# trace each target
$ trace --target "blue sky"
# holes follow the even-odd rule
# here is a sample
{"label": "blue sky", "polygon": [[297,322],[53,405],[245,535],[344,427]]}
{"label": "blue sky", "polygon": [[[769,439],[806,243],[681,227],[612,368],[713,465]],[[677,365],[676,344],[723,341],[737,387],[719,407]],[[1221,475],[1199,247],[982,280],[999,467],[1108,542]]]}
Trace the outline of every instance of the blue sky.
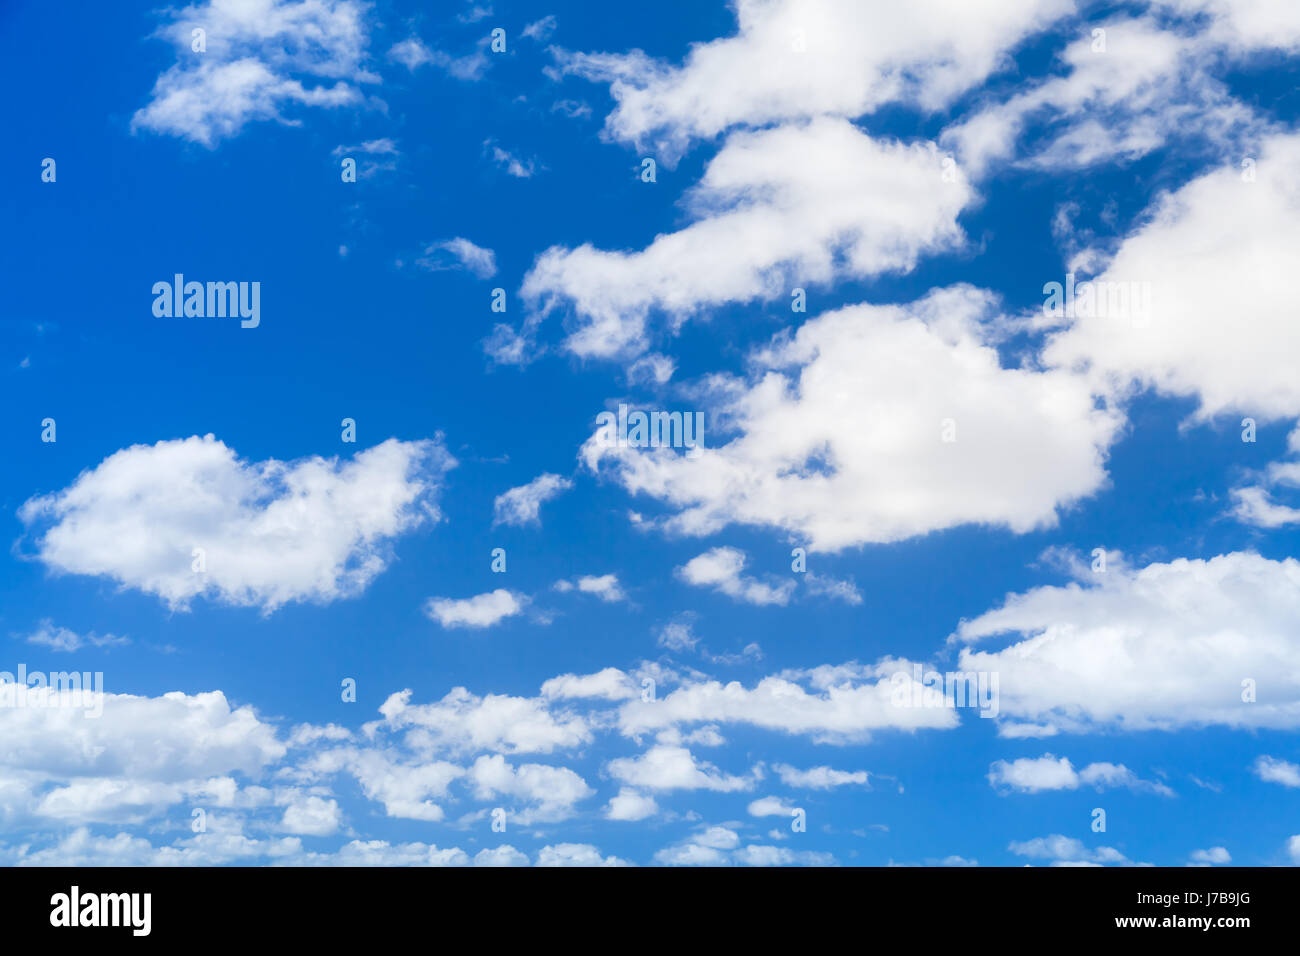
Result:
{"label": "blue sky", "polygon": [[[9,412],[0,501],[10,547],[0,579],[1,670],[103,672],[102,714],[91,718],[63,695],[1,709],[0,859],[8,863],[895,864],[1282,864],[1300,861],[1300,636],[1299,504],[1300,334],[1287,278],[1299,246],[1298,13],[1279,3],[1004,0],[976,13],[957,0],[910,5],[798,0],[730,6],[664,2],[635,16],[590,4],[211,1],[183,9],[15,1],[0,10],[0,62],[7,78],[0,389]],[[152,286],[179,273],[197,282],[259,282],[261,320],[155,316]],[[601,446],[596,416],[618,406],[704,415],[702,449]],[[996,708],[899,706],[892,692],[914,670],[996,676]],[[1067,276],[1133,295],[1109,313],[1046,314],[1044,286]]]}

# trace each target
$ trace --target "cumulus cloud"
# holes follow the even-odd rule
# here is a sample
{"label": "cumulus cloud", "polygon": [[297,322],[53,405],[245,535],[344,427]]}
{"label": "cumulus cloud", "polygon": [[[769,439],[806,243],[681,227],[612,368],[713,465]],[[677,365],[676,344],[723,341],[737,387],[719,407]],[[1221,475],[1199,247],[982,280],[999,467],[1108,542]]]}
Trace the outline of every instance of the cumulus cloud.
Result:
{"label": "cumulus cloud", "polygon": [[493,800],[504,797],[519,801],[508,813],[508,817],[522,825],[563,820],[573,815],[575,804],[595,793],[578,774],[567,768],[531,763],[514,767],[499,754],[481,755],[467,771],[467,779],[473,786],[479,800]]}
{"label": "cumulus cloud", "polygon": [[1051,866],[1102,866],[1107,865],[1130,866],[1135,865],[1122,853],[1115,848],[1103,846],[1092,848],[1087,847],[1080,840],[1056,834],[1020,842],[1013,842],[1008,846],[1011,852],[1028,858],[1048,861]]}
{"label": "cumulus cloud", "polygon": [[548,753],[557,748],[569,748],[588,742],[592,736],[590,727],[582,716],[563,710],[552,711],[545,700],[492,694],[480,697],[459,686],[435,703],[412,705],[410,689],[391,695],[379,709],[384,721],[367,726],[375,730],[412,731],[407,738],[419,751],[456,753],[490,751],[507,754],[522,753]]}
{"label": "cumulus cloud", "polygon": [[786,605],[795,586],[793,581],[780,581],[773,583],[766,583],[742,574],[746,561],[746,555],[738,549],[727,547],[717,547],[690,560],[676,572],[681,579],[695,586],[711,587],[742,602],[760,605]]}
{"label": "cumulus cloud", "polygon": [[1208,726],[1293,728],[1300,725],[1300,678],[1293,665],[1299,651],[1294,622],[1300,619],[1300,561],[1273,561],[1252,553],[1235,552],[1204,560],[1179,559],[1138,569],[1113,566],[1090,582],[1040,588],[1009,596],[1002,606],[961,624],[954,638],[970,643],[1011,637],[1004,650],[961,649],[959,669],[1000,673],[1000,713],[1075,733],[1112,728],[1135,730]]}
{"label": "cumulus cloud", "polygon": [[326,836],[335,833],[341,825],[342,817],[340,808],[336,800],[310,795],[295,794],[286,807],[281,822],[281,828],[287,833],[317,836]]}
{"label": "cumulus cloud", "polygon": [[1050,339],[1043,357],[1053,365],[1087,370],[1098,392],[1122,393],[1139,386],[1198,401],[1195,416],[1200,421],[1233,411],[1265,421],[1300,417],[1300,379],[1293,372],[1300,360],[1300,325],[1290,320],[1292,295],[1287,264],[1300,257],[1300,233],[1294,227],[1300,208],[1300,135],[1271,136],[1261,148],[1252,180],[1235,164],[1213,170],[1156,201],[1138,230],[1126,238],[1095,280],[1115,289],[1148,287],[1150,304],[1144,313],[1099,314],[1092,308]]}
{"label": "cumulus cloud", "polygon": [[901,103],[937,111],[1000,66],[1006,54],[1028,36],[1075,10],[1072,0],[1012,0],[976,8],[963,0],[918,0],[905,6],[852,0],[778,0],[766,3],[736,3],[737,34],[694,45],[681,66],[670,65],[637,51],[626,54],[560,54],[561,69],[608,84],[617,106],[605,125],[611,136],[655,149],[670,162],[694,140],[712,137],[734,125],[760,126],[815,115],[857,117],[890,103]]}
{"label": "cumulus cloud", "polygon": [[104,692],[98,702],[99,717],[93,717],[64,691],[30,689],[27,706],[0,706],[0,819],[8,821],[43,818],[74,822],[143,822],[165,808],[187,799],[202,799],[207,806],[231,806],[240,798],[236,775],[254,779],[281,760],[287,751],[272,725],[261,719],[250,706],[232,707],[221,691],[189,695],[175,691],[156,698]]}
{"label": "cumulus cloud", "polygon": [[585,358],[640,354],[648,345],[646,322],[652,310],[668,314],[675,326],[705,307],[790,296],[792,288],[824,285],[838,278],[857,278],[911,270],[921,256],[959,247],[964,237],[955,219],[975,195],[958,172],[945,183],[943,158],[933,144],[907,144],[870,138],[845,121],[821,118],[803,126],[734,134],[713,159],[685,202],[694,221],[678,231],[661,235],[642,251],[601,251],[588,244],[572,249],[554,247],[540,255],[521,286],[526,301],[543,314],[559,306],[571,307],[578,320],[564,347]]}
{"label": "cumulus cloud", "polygon": [[616,780],[643,790],[665,791],[682,789],[727,792],[750,789],[755,785],[755,777],[740,777],[725,774],[709,763],[697,760],[688,748],[668,745],[656,745],[637,757],[616,758],[607,764],[606,770]]}
{"label": "cumulus cloud", "polygon": [[[843,744],[864,741],[872,731],[952,728],[959,723],[954,708],[898,706],[894,676],[902,669],[908,693],[921,689],[898,663],[892,661],[869,667],[852,667],[850,673],[823,674],[819,677],[795,674],[765,677],[750,689],[735,681],[725,685],[716,680],[685,680],[669,694],[653,701],[630,700],[620,707],[618,725],[624,734],[634,735],[697,723],[717,724],[736,723],[791,734],[805,734],[820,742]],[[812,685],[812,692],[800,683],[801,679]]]}
{"label": "cumulus cloud", "polygon": [[590,844],[563,843],[545,846],[539,851],[535,867],[612,867],[629,865],[626,861],[614,856],[603,856],[597,847]]}
{"label": "cumulus cloud", "polygon": [[769,796],[752,801],[746,809],[751,816],[759,817],[776,816],[789,817],[796,812],[795,808],[787,804],[777,797]]}
{"label": "cumulus cloud", "polygon": [[426,614],[445,628],[463,628],[480,629],[494,626],[504,619],[521,613],[529,602],[526,597],[504,589],[498,589],[465,599],[431,598],[426,604]]}
{"label": "cumulus cloud", "polygon": [[1206,866],[1227,864],[1231,862],[1231,855],[1227,849],[1220,846],[1204,849],[1194,850],[1190,856],[1189,866]]}
{"label": "cumulus cloud", "polygon": [[597,576],[589,575],[580,576],[577,580],[572,582],[565,580],[558,581],[554,586],[557,591],[566,592],[574,591],[595,596],[608,603],[612,603],[625,600],[627,596],[620,585],[617,575],[611,573]]}
{"label": "cumulus cloud", "polygon": [[637,696],[640,692],[628,674],[616,668],[608,667],[597,673],[586,675],[565,674],[547,680],[541,687],[541,692],[544,697],[560,699],[588,699],[597,698],[612,701],[622,700]]}
{"label": "cumulus cloud", "polygon": [[617,795],[611,798],[606,808],[605,815],[607,819],[625,821],[638,821],[657,814],[659,809],[654,798],[629,787],[621,787]]}
{"label": "cumulus cloud", "polygon": [[582,457],[591,470],[614,476],[629,492],[649,495],[678,510],[662,523],[667,531],[695,535],[712,534],[731,522],[783,529],[815,549],[832,551],[867,543],[885,543],[965,524],[999,525],[1020,533],[1056,524],[1059,510],[1097,491],[1105,481],[1104,455],[1122,421],[1120,414],[1098,406],[1084,379],[1069,372],[1004,367],[988,334],[995,307],[989,294],[967,287],[940,290],[909,306],[854,306],[819,316],[751,357],[754,371],[748,380],[730,380],[716,412],[736,433],[731,440],[702,448],[694,458],[602,442],[598,431],[583,445]]}
{"label": "cumulus cloud", "polygon": [[[236,0],[211,0],[168,12],[170,19],[156,34],[176,46],[178,62],[158,77],[147,105],[135,113],[131,127],[177,136],[211,148],[224,138],[236,135],[250,121],[274,120],[298,126],[293,107],[341,107],[363,103],[362,84],[377,83],[379,78],[364,67],[368,40],[363,4],[354,0],[265,0],[253,4]],[[206,50],[195,51],[194,29],[203,29]]]}
{"label": "cumulus cloud", "polygon": [[231,605],[260,606],[268,612],[292,601],[326,602],[357,595],[387,566],[390,540],[440,516],[435,501],[444,473],[456,464],[437,441],[403,442],[391,439],[346,461],[316,457],[288,461],[244,462],[223,443],[210,435],[129,447],[114,454],[61,491],[31,499],[18,510],[22,521],[36,530],[36,557],[55,572],[103,576],[161,598],[173,608],[183,609],[198,595]]}

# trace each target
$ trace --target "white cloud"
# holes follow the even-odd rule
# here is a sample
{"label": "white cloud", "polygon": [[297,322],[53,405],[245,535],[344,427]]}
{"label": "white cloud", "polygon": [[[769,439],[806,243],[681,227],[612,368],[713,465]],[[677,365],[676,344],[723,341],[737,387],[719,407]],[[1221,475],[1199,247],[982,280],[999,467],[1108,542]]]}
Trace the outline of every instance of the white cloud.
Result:
{"label": "white cloud", "polygon": [[[131,126],[178,136],[211,148],[224,138],[236,135],[249,121],[274,120],[297,126],[289,108],[296,106],[335,107],[362,103],[361,84],[378,82],[378,77],[364,69],[367,41],[363,4],[349,0],[264,0],[255,3],[238,0],[211,0],[171,12],[172,21],[159,29],[158,34],[175,45],[179,61],[158,77],[148,104],[134,114]],[[192,30],[199,26],[206,31],[204,52],[194,52]]]}
{"label": "white cloud", "polygon": [[710,138],[734,125],[757,126],[814,115],[858,116],[895,101],[936,111],[1001,65],[1006,54],[1026,37],[1075,10],[1072,0],[1004,0],[998,4],[977,6],[962,0],[916,0],[905,5],[865,4],[858,0],[776,0],[736,3],[737,34],[693,46],[682,67],[673,67],[637,51],[627,54],[561,54],[560,63],[564,70],[610,84],[617,106],[606,122],[612,136],[658,150],[669,162],[695,139]]}
{"label": "white cloud", "polygon": [[837,770],[825,765],[803,770],[784,764],[777,764],[773,768],[784,784],[791,787],[823,790],[848,785],[868,786],[869,776],[866,771],[849,772]]}
{"label": "white cloud", "polygon": [[660,864],[672,866],[716,866],[725,865],[728,859],[726,854],[719,850],[694,843],[688,842],[681,845],[662,849],[656,852],[654,859]]}
{"label": "white cloud", "polygon": [[502,169],[509,175],[515,178],[531,178],[537,170],[537,166],[534,161],[521,158],[503,148],[490,138],[484,145],[485,152],[490,155],[496,165]]}
{"label": "white cloud", "polygon": [[187,799],[209,807],[230,807],[243,798],[233,774],[255,779],[281,759],[286,751],[273,726],[261,720],[250,707],[233,708],[220,691],[193,695],[176,692],[153,698],[106,692],[94,699],[95,707],[81,706],[75,696],[49,689],[29,691],[25,706],[0,706],[0,822],[46,818],[68,822],[147,822],[166,808]]}
{"label": "white cloud", "polygon": [[793,851],[788,848],[753,844],[741,846],[741,838],[735,830],[722,826],[711,826],[676,845],[657,851],[654,858],[658,864],[674,866],[724,866],[728,865],[757,866],[831,866],[836,864],[831,854],[805,851]]}
{"label": "white cloud", "polygon": [[666,791],[680,789],[728,792],[751,789],[756,781],[751,777],[738,777],[725,774],[709,763],[698,761],[687,748],[667,745],[656,745],[637,757],[616,758],[608,763],[606,769],[611,776],[622,782],[644,790]]}
{"label": "white cloud", "polygon": [[64,627],[56,626],[48,619],[42,619],[36,631],[26,637],[27,643],[47,647],[56,652],[72,652],[88,645],[95,647],[109,647],[124,646],[131,643],[129,639],[110,634],[98,635],[93,632],[87,633],[84,637]]}
{"label": "white cloud", "polygon": [[389,817],[437,822],[445,818],[443,806],[433,800],[448,797],[450,784],[466,775],[464,769],[448,761],[425,759],[405,761],[395,753],[376,748],[344,747],[320,752],[301,764],[298,772],[306,779],[319,779],[346,771],[356,779],[368,799],[381,803]]}
{"label": "white cloud", "polygon": [[467,866],[470,862],[468,855],[460,848],[440,848],[435,845],[412,842],[394,845],[382,840],[352,840],[333,854],[307,854],[291,861],[296,865],[339,866],[437,866]]}
{"label": "white cloud", "polygon": [[843,580],[826,577],[810,571],[803,573],[803,581],[809,594],[842,601],[847,604],[855,606],[862,604],[863,599],[855,583],[851,580]]}
{"label": "white cloud", "polygon": [[587,575],[581,576],[574,582],[563,580],[556,583],[555,589],[564,592],[575,590],[581,593],[593,595],[608,603],[612,603],[625,600],[627,596],[620,585],[617,575],[611,573],[599,576]]}
{"label": "white cloud", "polygon": [[611,701],[628,699],[639,695],[639,691],[628,674],[616,668],[608,667],[597,673],[586,675],[565,674],[547,680],[541,687],[541,694],[546,698],[569,699],[598,698]]}
{"label": "white cloud", "polygon": [[1300,255],[1300,232],[1293,226],[1300,214],[1300,136],[1272,136],[1260,149],[1253,183],[1243,181],[1243,171],[1235,163],[1217,169],[1160,198],[1149,212],[1146,223],[1124,241],[1097,280],[1112,283],[1149,283],[1149,315],[1091,315],[1078,318],[1049,342],[1043,357],[1051,364],[1088,369],[1099,392],[1125,392],[1135,384],[1198,400],[1196,419],[1203,420],[1233,411],[1264,421],[1300,417],[1300,378],[1293,373],[1300,360],[1300,325],[1290,320],[1293,299],[1288,268]]}
{"label": "white cloud", "polygon": [[504,619],[522,613],[527,603],[526,597],[504,589],[498,589],[465,599],[431,598],[426,605],[426,613],[444,628],[487,628],[495,625]]}
{"label": "white cloud", "polygon": [[753,801],[748,805],[747,810],[750,815],[758,817],[776,816],[789,817],[795,812],[795,808],[785,803],[779,798],[772,796],[768,796]]}
{"label": "white cloud", "polygon": [[539,514],[540,506],[573,487],[573,482],[557,474],[543,473],[528,483],[508,490],[494,499],[494,525],[505,525],[520,526],[540,523]]}
{"label": "white cloud", "polygon": [[607,806],[605,815],[607,819],[623,821],[637,821],[645,819],[658,813],[659,808],[654,798],[628,787],[621,787],[617,795],[611,798]]}
{"label": "white cloud", "polygon": [[701,448],[694,458],[602,443],[598,430],[585,444],[581,454],[590,469],[615,476],[629,492],[646,494],[678,509],[662,525],[671,532],[698,535],[713,533],[731,522],[784,529],[812,548],[832,551],[867,543],[884,543],[966,524],[1001,526],[1020,533],[1056,524],[1058,510],[1099,490],[1105,479],[1103,457],[1121,422],[1119,414],[1098,407],[1084,379],[1066,372],[1004,367],[988,331],[996,314],[991,296],[967,286],[937,291],[909,306],[854,306],[821,315],[752,357],[750,380],[728,379],[716,417],[731,424],[737,434],[729,442]]}
{"label": "white cloud", "polygon": [[741,848],[734,852],[732,857],[735,862],[744,866],[806,866],[825,867],[837,865],[834,859],[829,853],[810,851],[795,851],[786,847],[752,844]]}
{"label": "white cloud", "polygon": [[1099,790],[1123,787],[1137,791],[1151,792],[1170,797],[1174,794],[1166,785],[1143,780],[1125,766],[1102,762],[1089,764],[1077,771],[1068,758],[1047,754],[1039,758],[1020,758],[1010,762],[999,760],[991,764],[988,778],[991,785],[1030,793],[1055,790],[1074,790],[1081,786],[1091,786]]}
{"label": "white cloud", "polygon": [[482,800],[492,800],[501,797],[512,797],[521,802],[524,809],[512,809],[507,817],[522,825],[563,820],[573,816],[576,804],[595,793],[578,774],[568,768],[534,764],[510,765],[501,754],[481,755],[467,771],[467,780],[476,788],[476,796]]}
{"label": "white cloud", "polygon": [[[1300,461],[1292,460],[1271,463],[1252,479],[1256,484],[1244,484],[1230,490],[1234,505],[1232,513],[1240,521],[1258,527],[1272,529],[1300,523],[1300,509],[1275,502],[1272,495],[1280,487],[1293,494],[1295,489],[1300,488]],[[1296,428],[1288,437],[1288,452],[1294,456],[1300,455],[1300,428]]]}
{"label": "white cloud", "polygon": [[1189,865],[1209,866],[1214,865],[1231,863],[1231,856],[1227,849],[1220,846],[1192,851]]}
{"label": "white cloud", "polygon": [[742,574],[746,561],[745,552],[729,547],[716,547],[692,559],[675,571],[681,579],[695,586],[711,587],[742,602],[758,605],[786,605],[794,588],[794,581],[779,581],[775,583],[766,583]]}
{"label": "white cloud", "polygon": [[545,42],[554,31],[557,25],[557,19],[555,15],[548,15],[535,21],[528,23],[521,32],[521,36],[541,42]]}
{"label": "white cloud", "polygon": [[[873,667],[855,669],[855,676],[835,676],[811,693],[789,675],[764,677],[752,690],[735,681],[727,684],[712,680],[687,681],[667,695],[649,702],[633,700],[622,705],[617,718],[623,734],[635,735],[693,723],[739,723],[790,734],[805,734],[820,742],[841,744],[864,741],[871,731],[892,729],[951,728],[959,723],[954,708],[896,706],[892,676],[908,668],[890,660]],[[908,689],[920,688],[908,678]]]}
{"label": "white cloud", "polygon": [[673,651],[683,651],[693,649],[697,644],[699,639],[693,632],[694,615],[690,612],[685,612],[667,623],[660,629],[656,638],[657,644]]}
{"label": "white cloud", "polygon": [[[337,159],[363,157],[357,168],[357,176],[362,179],[368,179],[381,172],[395,171],[401,153],[395,141],[389,138],[381,138],[362,142],[356,145],[341,145],[332,150],[332,155]],[[341,247],[341,255],[346,256],[346,247]]]}
{"label": "white cloud", "polygon": [[416,259],[416,265],[430,271],[442,271],[464,269],[480,279],[486,279],[495,275],[497,269],[494,250],[481,247],[462,236],[426,245],[422,256]]}
{"label": "white cloud", "polygon": [[1284,760],[1265,755],[1261,755],[1256,761],[1252,768],[1256,775],[1263,781],[1277,783],[1290,788],[1300,788],[1300,766]]}
{"label": "white cloud", "polygon": [[169,782],[181,782],[239,771],[251,775],[282,757],[285,751],[272,726],[261,721],[251,707],[232,708],[221,691],[187,695],[176,691],[154,698],[104,692],[102,716],[89,720],[78,707],[0,707],[0,759],[7,767],[33,769],[71,767],[83,775],[124,777]]}
{"label": "white cloud", "polygon": [[[55,845],[37,850],[28,843],[3,849],[11,865],[28,866],[211,866],[256,860],[289,861],[302,859],[301,841],[296,837],[263,840],[253,839],[235,830],[211,830],[165,847],[155,847],[146,839],[121,832],[111,836],[96,836],[86,827],[80,827],[60,838]],[[217,821],[209,818],[210,825]]]}
{"label": "white cloud", "polygon": [[233,450],[210,435],[129,447],[114,454],[61,491],[29,500],[18,511],[24,524],[42,527],[36,538],[36,557],[56,572],[103,576],[159,597],[173,608],[183,609],[198,595],[239,606],[259,606],[268,612],[294,600],[326,602],[359,594],[387,566],[387,541],[440,516],[434,502],[443,474],[456,464],[437,441],[402,442],[392,439],[358,454],[350,461],[312,457],[289,462],[239,460]]}
{"label": "white cloud", "polygon": [[1176,13],[1209,13],[1213,18],[1212,31],[1216,37],[1238,51],[1259,49],[1300,50],[1300,8],[1293,4],[1275,2],[1271,0],[1156,0],[1157,4]]}
{"label": "white cloud", "polygon": [[340,808],[337,801],[309,795],[299,795],[286,807],[281,822],[281,827],[284,831],[295,834],[325,836],[333,834],[340,828],[342,821]]}
{"label": "white cloud", "polygon": [[965,239],[955,219],[975,196],[959,172],[945,183],[942,157],[933,144],[907,144],[870,138],[846,121],[822,118],[803,126],[735,133],[712,160],[686,201],[694,222],[676,232],[661,235],[640,252],[603,251],[586,244],[574,249],[554,247],[540,255],[521,286],[526,302],[544,314],[561,305],[571,306],[579,321],[564,345],[583,358],[638,354],[648,347],[646,321],[653,309],[667,313],[675,326],[704,307],[780,297],[789,303],[792,288],[822,286],[838,278],[858,278],[913,269],[920,256],[957,248]]}
{"label": "white cloud", "polygon": [[508,844],[504,844],[498,847],[482,850],[474,856],[473,865],[477,867],[517,867],[528,866],[530,861],[527,855]]}
{"label": "white cloud", "polygon": [[1014,641],[1002,650],[981,652],[964,647],[959,657],[959,669],[1000,673],[1000,713],[1074,732],[1115,728],[1134,730],[1208,726],[1293,728],[1300,725],[1300,678],[1292,664],[1300,650],[1294,624],[1300,617],[1300,561],[1272,561],[1251,553],[1236,552],[1204,560],[1179,559],[1134,570],[1114,565],[1086,586],[1044,587],[1008,597],[1003,606],[961,624],[955,636],[966,643],[1013,635]]}
{"label": "white cloud", "polygon": [[375,730],[408,731],[408,742],[420,751],[461,753],[488,751],[503,753],[549,753],[557,748],[571,748],[591,740],[591,729],[581,716],[563,711],[553,712],[543,700],[492,694],[480,697],[459,686],[437,702],[419,705],[410,703],[410,689],[391,695],[380,708],[384,720],[366,726]]}
{"label": "white cloud", "polygon": [[1072,866],[1133,865],[1121,852],[1111,847],[1102,846],[1088,849],[1080,840],[1057,834],[1041,837],[1021,842],[1012,842],[1008,848],[1015,854],[1031,858],[1048,860],[1052,866]]}
{"label": "white cloud", "polygon": [[603,857],[595,846],[588,844],[563,843],[545,846],[539,851],[536,866],[541,867],[603,867],[626,866],[627,862],[615,856]]}

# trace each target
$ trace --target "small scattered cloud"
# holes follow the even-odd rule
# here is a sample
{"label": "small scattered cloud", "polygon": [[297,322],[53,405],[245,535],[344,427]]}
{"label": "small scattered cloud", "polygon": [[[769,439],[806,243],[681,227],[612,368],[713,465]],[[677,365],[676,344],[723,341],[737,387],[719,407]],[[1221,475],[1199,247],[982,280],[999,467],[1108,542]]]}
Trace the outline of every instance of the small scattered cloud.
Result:
{"label": "small scattered cloud", "polygon": [[553,499],[573,487],[572,481],[557,474],[544,473],[526,484],[512,488],[494,499],[494,525],[520,526],[540,524],[539,510],[542,504]]}
{"label": "small scattered cloud", "polygon": [[113,647],[129,645],[131,642],[129,638],[116,636],[112,634],[98,635],[91,631],[83,636],[63,627],[55,626],[51,620],[45,619],[40,622],[36,631],[26,637],[27,643],[47,647],[56,652],[72,652],[87,646],[100,647]]}
{"label": "small scattered cloud", "polygon": [[497,272],[495,255],[493,250],[479,246],[462,236],[426,245],[422,256],[416,259],[416,265],[429,271],[466,270],[481,279],[491,278]]}
{"label": "small scattered cloud", "polygon": [[521,613],[529,603],[527,597],[504,589],[496,590],[464,599],[432,598],[426,603],[426,614],[445,628],[464,628],[481,629],[493,626],[504,619]]}
{"label": "small scattered cloud", "polygon": [[685,565],[677,569],[678,576],[687,583],[697,586],[710,587],[739,601],[757,605],[787,605],[795,586],[793,581],[766,583],[742,574],[747,559],[744,552],[732,547],[716,547],[692,559]]}

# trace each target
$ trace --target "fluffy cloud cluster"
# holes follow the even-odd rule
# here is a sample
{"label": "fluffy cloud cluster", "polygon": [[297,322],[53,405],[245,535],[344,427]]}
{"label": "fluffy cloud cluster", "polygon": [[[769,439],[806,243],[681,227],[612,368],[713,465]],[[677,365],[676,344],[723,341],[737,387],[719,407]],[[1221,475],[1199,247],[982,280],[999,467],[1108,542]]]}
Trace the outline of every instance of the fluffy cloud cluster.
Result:
{"label": "fluffy cloud cluster", "polygon": [[1011,852],[1030,859],[1046,861],[1051,866],[1095,867],[1100,866],[1135,866],[1123,853],[1113,847],[1101,846],[1093,848],[1087,847],[1082,841],[1059,834],[1019,842],[1013,842],[1008,846]]}
{"label": "fluffy cloud cluster", "polygon": [[687,457],[658,449],[621,447],[590,438],[581,453],[589,468],[615,476],[630,492],[652,496],[677,509],[665,527],[680,534],[709,534],[732,522],[777,528],[821,551],[892,541],[964,524],[1000,525],[1021,532],[1054,524],[1059,509],[1095,492],[1104,480],[1103,455],[1117,433],[1121,416],[1097,405],[1084,379],[1068,372],[1005,367],[989,338],[989,324],[996,314],[991,296],[968,287],[938,291],[910,306],[856,306],[821,315],[754,356],[752,378],[731,383],[717,416],[729,422],[737,436]]}
{"label": "fluffy cloud cluster", "polygon": [[998,760],[991,765],[988,779],[993,786],[1028,792],[1077,789],[1081,786],[1090,786],[1100,790],[1120,787],[1172,796],[1173,792],[1166,785],[1143,780],[1125,766],[1102,762],[1093,763],[1076,770],[1068,758],[1047,754],[1040,758],[1021,758],[1010,762]]}
{"label": "fluffy cloud cluster", "polygon": [[114,454],[61,491],[29,500],[19,509],[19,518],[36,529],[36,557],[56,572],[101,576],[157,596],[176,609],[203,595],[224,603],[272,610],[293,601],[330,601],[359,594],[386,566],[390,540],[440,516],[435,503],[444,473],[456,464],[437,441],[387,441],[344,461],[315,457],[289,461],[244,462],[227,446],[210,435],[129,447]]}
{"label": "fluffy cloud cluster", "polygon": [[41,699],[29,698],[26,706],[0,706],[0,816],[12,825],[38,818],[58,822],[141,822],[186,799],[200,800],[208,806],[228,806],[254,797],[241,793],[235,777],[256,778],[283,758],[287,749],[273,728],[248,707],[234,708],[220,691],[192,695],[176,692],[153,698],[105,692],[92,709],[73,697],[47,690]]}
{"label": "fluffy cloud cluster", "polygon": [[692,559],[677,570],[677,574],[683,581],[696,586],[711,587],[739,601],[757,605],[786,604],[795,585],[792,581],[764,582],[742,573],[747,559],[743,551],[729,547],[717,547]]}
{"label": "fluffy cloud cluster", "polygon": [[845,120],[821,118],[804,125],[733,134],[709,163],[701,181],[688,193],[687,204],[694,221],[676,232],[660,235],[642,251],[602,251],[590,246],[549,249],[539,257],[523,283],[524,298],[544,313],[562,304],[571,308],[578,320],[565,346],[580,357],[603,357],[640,353],[647,345],[646,318],[653,309],[667,313],[676,325],[703,308],[782,296],[788,303],[792,288],[820,286],[840,277],[858,278],[912,269],[920,256],[958,247],[964,237],[955,220],[974,195],[958,171],[946,177],[943,158],[933,144],[909,144],[870,138]]}
{"label": "fluffy cloud cluster", "polygon": [[1252,553],[1235,552],[1204,560],[1180,559],[1135,570],[1112,566],[1089,582],[1042,588],[1009,596],[1004,605],[961,624],[954,637],[968,643],[1012,637],[1003,650],[961,649],[959,669],[1000,673],[1000,719],[1028,720],[1040,729],[1079,732],[1110,727],[1137,730],[1221,725],[1242,728],[1294,728],[1300,725],[1300,674],[1294,666],[1300,647],[1295,621],[1300,620],[1300,561],[1273,561]]}
{"label": "fluffy cloud cluster", "polygon": [[736,4],[737,34],[693,46],[682,66],[671,66],[637,51],[627,54],[565,54],[560,58],[563,70],[609,84],[617,106],[606,122],[610,135],[643,147],[653,145],[669,162],[696,139],[709,138],[735,125],[760,126],[817,115],[855,117],[898,101],[935,111],[1000,67],[1007,53],[1027,37],[1075,10],[1073,0],[1009,0],[980,7],[960,0],[917,0],[905,5],[844,0],[745,0]]}
{"label": "fluffy cloud cluster", "polygon": [[1171,395],[1195,398],[1202,420],[1232,411],[1264,421],[1300,417],[1300,379],[1293,372],[1300,360],[1300,326],[1293,322],[1288,267],[1300,254],[1300,232],[1293,226],[1300,213],[1300,135],[1273,136],[1262,146],[1254,171],[1228,166],[1203,175],[1159,200],[1140,229],[1124,240],[1096,281],[1115,288],[1147,286],[1150,306],[1144,315],[1132,310],[1078,315],[1069,327],[1052,338],[1043,354],[1047,363],[1088,370],[1099,392],[1122,392],[1136,383]]}

